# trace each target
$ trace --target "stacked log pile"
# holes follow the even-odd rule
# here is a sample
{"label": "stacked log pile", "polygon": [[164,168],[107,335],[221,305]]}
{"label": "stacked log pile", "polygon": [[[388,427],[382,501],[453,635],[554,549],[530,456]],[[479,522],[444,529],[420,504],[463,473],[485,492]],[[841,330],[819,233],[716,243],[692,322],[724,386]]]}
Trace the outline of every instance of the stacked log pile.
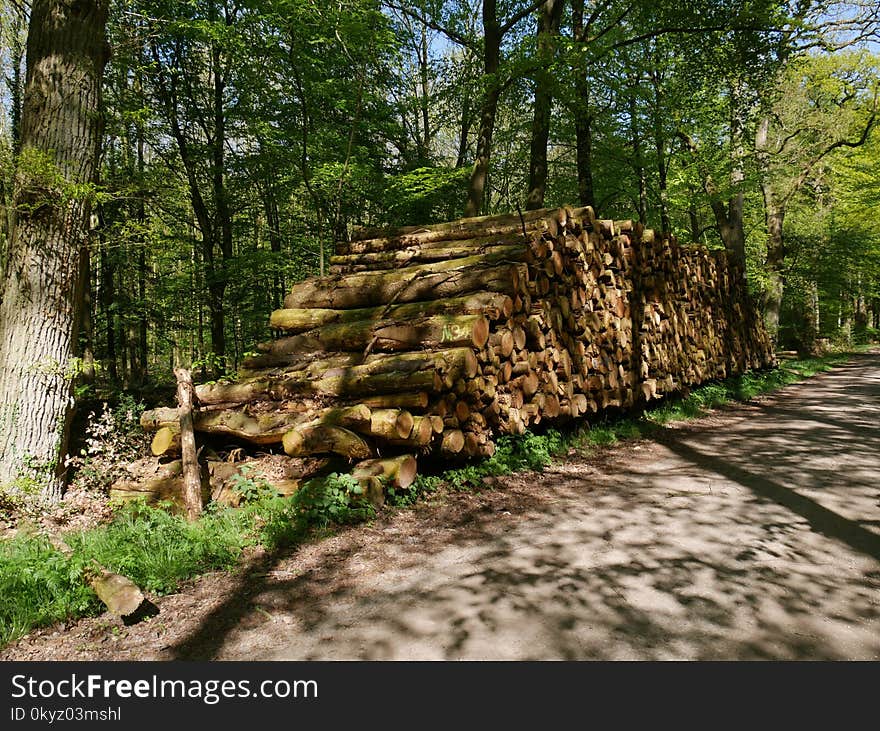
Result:
{"label": "stacked log pile", "polygon": [[[257,347],[260,354],[247,360],[237,380],[197,386],[196,431],[256,445],[279,445],[292,457],[333,453],[357,460],[427,452],[465,456],[492,455],[498,433],[520,433],[535,424],[585,417],[609,408],[624,408],[702,382],[774,364],[769,341],[744,292],[740,274],[723,253],[685,247],[632,223],[597,220],[591,209],[560,208],[385,232],[365,231],[337,247],[329,275],[297,284],[269,320],[278,337]],[[154,453],[170,453],[175,449],[176,409],[160,409],[144,414],[143,427],[156,432]]]}

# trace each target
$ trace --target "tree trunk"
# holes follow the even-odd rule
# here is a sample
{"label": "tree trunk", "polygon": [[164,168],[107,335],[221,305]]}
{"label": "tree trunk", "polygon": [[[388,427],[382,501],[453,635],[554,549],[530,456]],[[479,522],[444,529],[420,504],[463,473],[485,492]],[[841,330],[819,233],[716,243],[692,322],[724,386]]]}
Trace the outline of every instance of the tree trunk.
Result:
{"label": "tree trunk", "polygon": [[647,183],[642,151],[641,135],[638,122],[638,101],[636,95],[638,84],[638,78],[634,76],[630,80],[631,86],[628,96],[629,108],[631,141],[633,153],[633,166],[636,174],[638,186],[638,205],[637,205],[639,220],[643,225],[647,223]]}
{"label": "tree trunk", "polygon": [[17,154],[21,147],[21,139],[23,88],[21,72],[25,54],[24,35],[25,11],[21,8],[17,8],[13,4],[10,8],[13,17],[9,34],[10,38],[9,61],[12,66],[12,73],[8,81],[10,101],[11,140],[13,153]]}
{"label": "tree trunk", "polygon": [[420,167],[430,164],[432,134],[429,111],[430,105],[429,64],[429,56],[427,26],[422,24],[418,53],[419,75],[419,81],[420,85],[419,94],[422,133],[418,143],[418,163]]}
{"label": "tree trunk", "polygon": [[[592,127],[593,117],[590,107],[590,86],[586,71],[581,64],[576,64],[574,68],[576,96],[574,114],[576,145],[576,164],[578,180],[578,194],[580,205],[596,207],[592,170]],[[572,6],[572,37],[577,42],[583,42],[584,30],[583,22],[584,6],[583,0],[577,0]]]}
{"label": "tree trunk", "polygon": [[720,225],[720,232],[726,248],[732,251],[744,274],[746,266],[744,220],[744,195],[743,190],[745,175],[744,171],[746,118],[748,113],[748,104],[744,97],[741,81],[737,80],[732,84],[730,93],[731,113],[730,131],[731,139],[731,168],[730,179],[731,191],[727,206],[726,220]]}
{"label": "tree trunk", "polygon": [[459,128],[459,142],[456,163],[456,168],[462,168],[465,164],[469,145],[468,140],[472,124],[470,89],[469,85],[465,83],[462,98],[462,109]]}
{"label": "tree trunk", "polygon": [[116,328],[115,309],[114,305],[115,297],[114,269],[109,254],[109,247],[103,235],[99,230],[100,252],[100,271],[99,275],[100,287],[100,294],[99,301],[103,316],[105,329],[105,360],[107,371],[111,384],[115,385],[119,384],[119,373],[117,365]]}
{"label": "tree trunk", "polygon": [[262,194],[268,239],[273,257],[272,272],[272,285],[271,300],[273,308],[279,308],[286,289],[281,264],[282,241],[281,237],[280,220],[274,175],[272,171],[264,170],[267,181]]}
{"label": "tree trunk", "polygon": [[765,213],[767,232],[766,287],[764,297],[765,324],[769,335],[775,344],[778,337],[780,313],[784,291],[784,278],[783,269],[784,253],[783,226],[785,210],[774,205],[771,200],[765,204]]}
{"label": "tree trunk", "polygon": [[501,93],[501,85],[498,76],[500,61],[502,33],[497,18],[495,0],[483,0],[484,49],[484,79],[488,87],[482,104],[475,162],[469,183],[467,200],[464,211],[465,218],[479,215],[483,204],[488,177],[492,140],[497,112],[497,108]]}
{"label": "tree trunk", "polygon": [[663,126],[664,114],[668,113],[664,108],[661,87],[661,78],[659,72],[653,71],[651,77],[654,94],[653,125],[654,143],[657,160],[658,185],[661,213],[661,231],[668,234],[671,230],[671,220],[669,208],[668,181],[667,144]]}
{"label": "tree trunk", "polygon": [[[213,98],[212,181],[214,199],[218,224],[214,229],[215,235],[219,235],[218,245],[221,255],[221,260],[215,271],[215,275],[209,283],[209,289],[212,306],[211,320],[212,350],[217,359],[216,375],[222,375],[225,371],[226,349],[224,299],[228,281],[227,272],[227,264],[233,255],[233,244],[232,221],[225,183],[225,162],[226,122],[224,102],[225,84],[221,69],[222,63],[220,45],[215,42],[212,46]],[[231,24],[231,19],[226,17],[227,26]]]}
{"label": "tree trunk", "polygon": [[147,275],[146,252],[146,228],[147,224],[145,198],[145,144],[143,123],[139,121],[137,128],[137,170],[138,178],[137,219],[139,226],[138,249],[137,259],[138,277],[139,316],[138,325],[138,367],[141,384],[145,382],[148,376],[148,325],[146,299],[146,283]]}
{"label": "tree trunk", "polygon": [[537,24],[537,40],[539,60],[539,69],[536,74],[534,109],[531,140],[529,176],[526,210],[543,209],[548,175],[548,161],[547,156],[551,115],[553,77],[549,68],[552,64],[555,36],[558,37],[564,0],[546,0],[540,9]]}
{"label": "tree trunk", "polygon": [[785,254],[783,232],[785,206],[779,202],[779,197],[770,180],[770,165],[767,139],[771,120],[766,116],[760,120],[756,130],[755,141],[756,158],[761,177],[760,184],[763,198],[767,239],[766,240],[767,252],[765,269],[766,273],[766,282],[763,300],[765,323],[768,333],[775,344],[778,339],[780,315],[784,291],[783,266]]}
{"label": "tree trunk", "polygon": [[[18,218],[11,244],[0,316],[0,485],[39,488],[46,500],[60,499],[66,467],[64,462],[72,410],[72,357],[75,351],[81,294],[80,253],[86,239],[92,196],[82,188],[95,180],[102,127],[101,88],[103,69],[109,55],[105,35],[108,0],[34,0],[27,43],[27,77],[22,119],[22,152],[15,195]],[[54,181],[47,184],[46,166],[52,168]]]}

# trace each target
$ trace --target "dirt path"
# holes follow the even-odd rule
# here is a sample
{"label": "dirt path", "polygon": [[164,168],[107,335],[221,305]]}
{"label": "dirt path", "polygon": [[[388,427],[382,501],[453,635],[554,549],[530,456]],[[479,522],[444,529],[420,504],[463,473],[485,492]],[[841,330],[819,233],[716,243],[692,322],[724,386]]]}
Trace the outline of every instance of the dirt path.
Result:
{"label": "dirt path", "polygon": [[66,631],[51,630],[26,639],[0,654],[5,659],[210,659],[527,659],[550,658],[579,659],[811,659],[880,659],[880,354],[873,354],[753,405],[737,407],[663,432],[657,441],[629,443],[590,460],[573,459],[543,474],[505,478],[494,491],[463,495],[388,516],[284,556],[260,555],[242,574],[204,577],[179,595],[161,600],[161,615],[116,635],[102,619],[84,620]]}

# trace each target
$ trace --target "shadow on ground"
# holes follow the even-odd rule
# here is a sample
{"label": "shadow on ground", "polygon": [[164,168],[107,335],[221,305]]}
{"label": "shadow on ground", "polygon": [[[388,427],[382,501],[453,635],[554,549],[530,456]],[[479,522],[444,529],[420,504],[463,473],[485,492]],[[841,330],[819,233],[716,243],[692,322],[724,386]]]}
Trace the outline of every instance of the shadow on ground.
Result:
{"label": "shadow on ground", "polygon": [[880,458],[880,357],[873,355],[783,392],[769,403],[745,406],[686,427],[661,430],[656,441],[629,444],[607,453],[601,460],[574,460],[542,475],[508,478],[503,489],[401,514],[371,528],[351,530],[304,555],[270,556],[192,632],[164,654],[176,658],[282,659],[390,658],[831,659],[880,657]]}

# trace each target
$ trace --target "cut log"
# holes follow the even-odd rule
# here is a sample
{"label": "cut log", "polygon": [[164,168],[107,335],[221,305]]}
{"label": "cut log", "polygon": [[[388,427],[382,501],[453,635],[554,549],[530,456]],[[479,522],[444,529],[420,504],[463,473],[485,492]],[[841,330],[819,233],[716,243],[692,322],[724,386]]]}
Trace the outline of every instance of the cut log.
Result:
{"label": "cut log", "polygon": [[179,424],[175,424],[161,427],[155,434],[151,442],[151,451],[154,456],[173,455],[179,455],[181,447],[181,438]]}
{"label": "cut log", "polygon": [[[143,500],[152,505],[162,502],[172,503],[178,510],[185,511],[185,505],[183,499],[183,473],[181,460],[176,460],[165,464],[154,461],[150,467],[144,462],[138,464],[143,466],[136,472],[149,471],[149,475],[133,480],[125,478],[116,481],[110,486],[109,496],[111,500],[125,502],[133,500]],[[210,485],[206,474],[201,473],[201,495],[203,501],[207,501],[211,495]]]}
{"label": "cut log", "polygon": [[392,408],[415,409],[423,409],[427,407],[429,403],[429,394],[426,392],[417,392],[415,393],[385,394],[386,395],[363,397],[360,402],[371,408]]}
{"label": "cut log", "polygon": [[407,439],[413,431],[414,419],[411,413],[405,410],[397,409],[381,409],[373,411],[367,430],[370,435],[385,439]]}
{"label": "cut log", "polygon": [[464,435],[462,431],[458,429],[449,429],[443,432],[441,443],[441,453],[448,455],[456,455],[462,452],[465,442]]}
{"label": "cut log", "polygon": [[[385,251],[416,245],[425,248],[435,242],[457,241],[478,236],[484,241],[500,235],[504,236],[516,233],[541,231],[549,229],[550,211],[542,209],[519,214],[506,214],[463,219],[453,222],[420,227],[409,227],[392,230],[364,230],[355,234],[351,242],[337,245],[337,254],[346,254]],[[573,210],[572,222],[585,217],[585,209],[581,208]]]}
{"label": "cut log", "polygon": [[[284,434],[297,426],[307,423],[318,423],[359,428],[369,427],[371,410],[362,403],[349,407],[335,407],[309,412],[268,411],[251,413],[247,407],[230,408],[216,411],[196,412],[194,416],[194,425],[196,430],[203,433],[227,435],[253,444],[264,445],[281,443]],[[143,414],[141,421],[143,427],[148,430],[161,429],[174,425],[173,421],[168,420],[170,409],[157,409]]]}
{"label": "cut log", "polygon": [[[84,572],[84,576],[92,588],[110,612],[128,623],[135,622],[158,613],[158,609],[146,598],[138,586],[127,577],[109,571],[94,559]],[[49,537],[50,544],[66,556],[73,556],[74,550],[58,536]]]}
{"label": "cut log", "polygon": [[142,592],[136,584],[126,577],[100,568],[89,582],[97,595],[111,613],[121,618],[125,618],[134,615],[144,602],[145,598]]}
{"label": "cut log", "polygon": [[427,447],[431,444],[434,434],[434,425],[431,417],[423,416],[415,416],[413,423],[413,427],[408,437],[404,438],[388,438],[387,443],[392,446],[402,447],[423,448]]}
{"label": "cut log", "polygon": [[413,265],[471,257],[475,255],[490,256],[505,255],[514,258],[522,255],[524,242],[521,233],[519,235],[495,237],[485,241],[476,240],[457,242],[453,245],[430,247],[411,246],[403,249],[359,254],[335,255],[330,258],[331,272],[336,273],[358,272],[382,270]]}
{"label": "cut log", "polygon": [[309,306],[334,309],[373,307],[393,302],[400,303],[442,298],[457,297],[473,292],[488,291],[510,294],[516,291],[519,281],[527,275],[525,263],[506,266],[484,261],[480,257],[469,258],[420,267],[409,267],[389,272],[343,275],[310,280],[299,285],[284,299],[285,309]]}
{"label": "cut log", "polygon": [[270,327],[294,334],[300,333],[330,325],[363,321],[369,322],[414,320],[436,315],[483,315],[492,320],[511,317],[514,302],[509,295],[492,292],[476,292],[463,297],[417,302],[408,304],[344,310],[313,308],[285,309],[275,310],[270,317]]}
{"label": "cut log", "polygon": [[363,351],[368,348],[372,352],[410,351],[419,348],[437,349],[464,346],[483,347],[489,337],[489,320],[482,315],[436,315],[408,321],[381,320],[377,322],[366,320],[334,324],[300,334],[279,339],[263,346],[268,356],[281,356],[296,352],[343,351]]}
{"label": "cut log", "polygon": [[360,481],[365,478],[378,477],[385,481],[387,485],[396,489],[408,489],[413,483],[417,475],[417,459],[411,455],[407,454],[389,458],[365,460],[355,465],[351,475]]}
{"label": "cut log", "polygon": [[323,454],[334,453],[353,459],[367,459],[375,456],[374,449],[359,435],[342,427],[304,425],[293,429],[285,434],[283,438],[284,451],[290,456],[305,456],[315,454]]}
{"label": "cut log", "polygon": [[462,377],[472,378],[478,372],[478,364],[472,348],[456,348],[444,350],[394,354],[375,354],[362,365],[327,369],[318,377],[298,371],[267,375],[242,383],[226,383],[207,384],[196,388],[199,401],[204,404],[219,403],[241,403],[258,399],[284,400],[304,395],[323,396],[356,397],[399,392],[403,389],[414,392],[438,393],[444,389],[444,384]]}

